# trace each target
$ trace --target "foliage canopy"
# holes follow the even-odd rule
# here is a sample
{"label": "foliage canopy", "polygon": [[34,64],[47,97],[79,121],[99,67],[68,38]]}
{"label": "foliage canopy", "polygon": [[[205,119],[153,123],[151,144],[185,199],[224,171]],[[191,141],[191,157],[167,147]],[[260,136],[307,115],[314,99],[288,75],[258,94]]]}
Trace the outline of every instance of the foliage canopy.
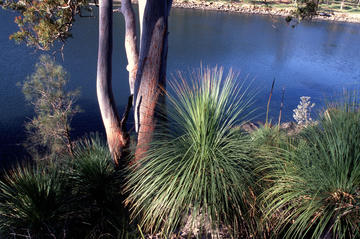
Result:
{"label": "foliage canopy", "polygon": [[71,36],[70,30],[71,32],[72,25],[75,20],[75,14],[81,14],[81,9],[91,10],[88,6],[88,0],[9,0],[5,0],[0,2],[3,8],[13,10],[14,10],[21,15],[15,17],[14,22],[19,26],[19,31],[11,35],[9,39],[13,39],[17,42],[25,42],[28,46],[32,46],[42,50],[49,50],[54,44],[57,41],[64,43],[67,38]]}

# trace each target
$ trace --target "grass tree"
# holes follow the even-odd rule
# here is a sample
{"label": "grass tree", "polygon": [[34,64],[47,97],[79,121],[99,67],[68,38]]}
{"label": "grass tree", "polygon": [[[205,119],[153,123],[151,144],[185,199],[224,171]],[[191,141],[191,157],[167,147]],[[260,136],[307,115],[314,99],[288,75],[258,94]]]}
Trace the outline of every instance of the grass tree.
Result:
{"label": "grass tree", "polygon": [[234,82],[235,76],[231,71],[228,76],[223,76],[222,68],[212,70],[206,68],[186,79],[179,73],[179,80],[170,83],[170,90],[176,93],[168,95],[168,112],[169,120],[157,130],[146,154],[129,172],[126,188],[129,196],[126,201],[131,208],[132,216],[140,218],[140,224],[146,231],[161,232],[167,237],[181,229],[187,224],[190,233],[197,229],[206,229],[202,225],[208,225],[207,229],[216,235],[216,230],[223,226],[234,229],[237,225],[244,225],[250,214],[249,206],[252,181],[251,168],[253,163],[250,154],[252,150],[252,145],[249,137],[240,132],[236,125],[246,118],[248,108],[251,104],[251,99],[247,97],[248,90],[244,81],[240,86]]}
{"label": "grass tree", "polygon": [[265,211],[269,219],[276,224],[277,232],[283,233],[286,238],[358,238],[360,230],[360,122],[359,104],[351,96],[349,101],[332,107],[323,118],[319,120],[318,125],[306,128],[302,138],[302,142],[294,151],[286,153],[281,157],[266,161],[262,167],[267,173],[266,179],[274,182],[264,193],[264,197],[267,207]]}
{"label": "grass tree", "polygon": [[32,166],[28,165],[24,166],[19,165],[3,175],[0,180],[0,236],[16,238],[26,237],[31,238],[47,238],[56,235],[60,235],[65,226],[65,222],[66,214],[64,209],[69,197],[65,196],[64,174],[52,169],[46,168],[42,166]]}
{"label": "grass tree", "polygon": [[[69,203],[72,215],[72,233],[71,238],[98,238],[104,236],[117,235],[118,239],[120,234],[126,235],[137,231],[130,223],[127,211],[121,202],[122,195],[120,189],[122,184],[121,175],[119,170],[115,170],[111,155],[105,143],[101,140],[99,135],[92,135],[78,141],[74,150],[74,159],[66,164],[64,168],[68,177],[68,186],[71,191],[74,200]],[[129,236],[119,238],[133,238]]]}
{"label": "grass tree", "polygon": [[74,155],[71,160],[65,160],[70,156],[59,156],[65,158],[58,163],[52,164],[37,161],[33,164],[17,165],[0,175],[0,238],[100,238],[104,237],[125,238],[139,238],[137,228],[129,222],[127,211],[121,202],[121,188],[122,181],[118,170],[115,170],[108,148],[98,135],[91,135],[90,137],[78,140],[74,147]]}

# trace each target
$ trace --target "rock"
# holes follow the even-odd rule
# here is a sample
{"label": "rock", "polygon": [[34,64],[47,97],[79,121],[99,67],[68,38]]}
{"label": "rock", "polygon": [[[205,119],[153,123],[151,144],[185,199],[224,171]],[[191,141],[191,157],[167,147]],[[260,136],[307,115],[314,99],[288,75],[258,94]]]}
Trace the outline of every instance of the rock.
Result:
{"label": "rock", "polygon": [[280,125],[280,129],[284,130],[288,135],[294,135],[299,133],[304,127],[304,126],[296,124],[295,122],[285,122]]}
{"label": "rock", "polygon": [[328,13],[324,12],[320,12],[319,15],[319,16],[330,17],[332,16]]}
{"label": "rock", "polygon": [[257,130],[258,130],[258,126],[251,122],[247,122],[249,123],[246,123],[240,126],[240,128],[248,133],[251,133]]}

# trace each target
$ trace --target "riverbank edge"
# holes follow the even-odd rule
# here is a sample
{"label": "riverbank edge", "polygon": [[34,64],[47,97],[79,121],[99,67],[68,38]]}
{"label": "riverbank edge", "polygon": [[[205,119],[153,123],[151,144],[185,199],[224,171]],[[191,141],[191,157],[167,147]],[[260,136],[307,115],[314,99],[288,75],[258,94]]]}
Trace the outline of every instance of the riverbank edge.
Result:
{"label": "riverbank edge", "polygon": [[[205,10],[211,10],[229,12],[235,12],[247,14],[254,14],[275,16],[286,17],[292,14],[295,9],[294,7],[283,8],[269,7],[258,5],[252,4],[248,4],[233,2],[223,2],[193,1],[173,1],[173,7],[178,8],[185,8]],[[360,23],[360,14],[352,14],[333,12],[322,15],[317,15],[313,17],[313,20],[330,21],[339,22],[356,23]]]}
{"label": "riverbank edge", "polygon": [[[246,14],[253,15],[263,15],[283,17],[284,18],[292,14],[295,8],[290,6],[287,8],[269,7],[260,5],[252,4],[248,4],[236,2],[230,2],[218,1],[214,2],[201,0],[190,0],[186,1],[182,0],[174,0],[172,4],[172,8],[194,9],[198,10],[215,11],[229,12]],[[322,14],[314,16],[312,20],[326,21],[331,22],[355,23],[360,24],[360,14],[353,14],[334,12],[326,12],[326,14]],[[133,0],[133,3],[137,3],[137,0]],[[113,0],[116,2],[120,2],[120,0]]]}

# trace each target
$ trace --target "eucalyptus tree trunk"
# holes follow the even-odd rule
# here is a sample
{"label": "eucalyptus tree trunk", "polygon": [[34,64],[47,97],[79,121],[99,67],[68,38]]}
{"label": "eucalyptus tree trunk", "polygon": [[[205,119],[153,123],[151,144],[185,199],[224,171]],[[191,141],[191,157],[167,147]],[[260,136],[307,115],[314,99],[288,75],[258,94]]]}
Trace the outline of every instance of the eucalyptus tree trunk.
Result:
{"label": "eucalyptus tree trunk", "polygon": [[[166,75],[168,16],[171,6],[171,0],[139,0],[141,41],[140,44],[140,56],[139,54],[136,41],[136,27],[134,14],[130,0],[123,0],[121,10],[122,14],[124,15],[126,32],[125,39],[125,46],[128,62],[130,92],[134,95],[135,128],[138,133],[138,141],[135,158],[137,160],[147,149],[156,125],[155,118],[156,108],[160,99],[160,89],[165,87]],[[127,109],[121,122],[117,112],[112,90],[111,80],[112,76],[112,0],[101,0],[99,6],[99,39],[98,62],[97,85],[97,94],[104,126],[106,131],[109,148],[115,163],[119,166],[119,161],[123,154],[123,149],[129,146],[129,136],[124,126],[131,106],[131,101],[132,97],[130,97]]]}
{"label": "eucalyptus tree trunk", "polygon": [[318,8],[320,0],[313,0],[313,4],[314,3],[316,7],[316,12],[318,9]]}
{"label": "eucalyptus tree trunk", "polygon": [[161,89],[165,88],[166,76],[166,66],[168,42],[168,18],[171,7],[171,0],[139,0],[140,19],[141,29],[141,37],[139,62],[135,85],[134,97],[135,101],[135,127],[138,134],[137,148],[135,154],[135,161],[139,160],[147,150],[155,128],[156,122],[156,109],[161,98]]}
{"label": "eucalyptus tree trunk", "polygon": [[106,131],[108,146],[115,164],[119,166],[119,161],[122,155],[123,148],[127,146],[129,141],[129,138],[127,134],[124,130],[117,111],[112,90],[112,49],[113,39],[112,41],[113,7],[112,0],[100,0],[99,5],[99,42],[98,51],[97,74],[97,93],[98,101],[103,122]]}
{"label": "eucalyptus tree trunk", "polygon": [[[138,3],[139,14],[140,36],[142,35],[143,23],[143,17],[145,9],[145,6],[147,2],[147,0],[139,0]],[[162,1],[164,0],[160,0],[158,1]]]}
{"label": "eucalyptus tree trunk", "polygon": [[122,0],[121,11],[124,17],[125,21],[125,47],[128,64],[126,68],[129,73],[129,80],[130,92],[132,96],[134,93],[134,88],[136,77],[138,66],[138,60],[139,56],[137,44],[136,33],[136,26],[135,15],[131,4],[131,0]]}

